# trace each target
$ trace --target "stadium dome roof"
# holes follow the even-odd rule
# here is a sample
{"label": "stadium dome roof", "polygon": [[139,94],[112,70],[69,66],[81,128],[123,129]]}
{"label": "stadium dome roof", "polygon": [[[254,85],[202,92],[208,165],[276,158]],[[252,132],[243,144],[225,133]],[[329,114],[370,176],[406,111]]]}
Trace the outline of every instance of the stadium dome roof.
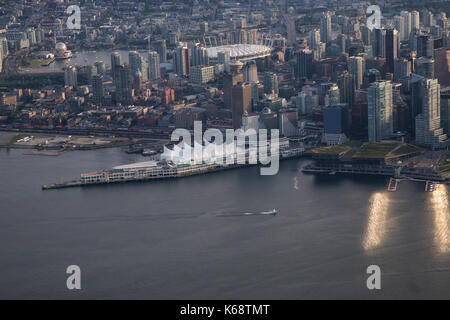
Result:
{"label": "stadium dome roof", "polygon": [[207,53],[209,58],[217,58],[218,52],[230,52],[230,58],[235,59],[244,58],[249,57],[247,58],[270,55],[271,51],[271,47],[263,45],[251,44],[234,44],[232,45],[227,45],[212,47],[207,48]]}

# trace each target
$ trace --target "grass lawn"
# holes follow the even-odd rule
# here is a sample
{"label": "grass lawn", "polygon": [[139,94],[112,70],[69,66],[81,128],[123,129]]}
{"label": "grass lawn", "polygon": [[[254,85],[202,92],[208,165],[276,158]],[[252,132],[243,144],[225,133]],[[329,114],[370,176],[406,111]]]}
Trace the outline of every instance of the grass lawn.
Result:
{"label": "grass lawn", "polygon": [[370,158],[379,159],[383,158],[396,147],[399,143],[395,142],[393,143],[389,142],[385,143],[382,142],[378,143],[364,143],[358,151],[354,154],[353,158]]}

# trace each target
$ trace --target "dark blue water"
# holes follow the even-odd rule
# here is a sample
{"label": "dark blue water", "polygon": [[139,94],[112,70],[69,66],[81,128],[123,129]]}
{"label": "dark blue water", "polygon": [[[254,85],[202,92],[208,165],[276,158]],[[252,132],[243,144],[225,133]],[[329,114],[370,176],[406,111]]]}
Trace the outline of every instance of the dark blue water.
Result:
{"label": "dark blue water", "polygon": [[[0,298],[70,299],[74,298],[205,299],[301,299],[357,298],[361,299],[384,298],[450,298],[450,221],[448,187],[440,187],[437,192],[426,193],[422,183],[401,182],[397,192],[387,192],[385,178],[318,177],[302,174],[299,170],[309,160],[292,160],[282,162],[277,176],[259,176],[259,168],[247,168],[176,180],[42,191],[40,185],[74,179],[83,173],[146,159],[136,155],[129,155],[118,149],[69,152],[57,157],[23,155],[23,150],[0,151]],[[69,291],[66,287],[66,267],[79,264],[82,272],[81,291]],[[381,268],[381,291],[369,291],[366,286],[366,268],[373,263]],[[277,216],[241,214],[268,211],[274,208],[278,210]]]}

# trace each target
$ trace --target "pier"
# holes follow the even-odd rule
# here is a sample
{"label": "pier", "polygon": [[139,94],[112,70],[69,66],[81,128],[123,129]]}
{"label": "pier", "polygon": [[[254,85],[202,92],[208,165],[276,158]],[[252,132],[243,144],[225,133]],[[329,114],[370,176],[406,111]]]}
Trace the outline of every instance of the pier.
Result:
{"label": "pier", "polygon": [[388,191],[393,192],[397,191],[397,187],[399,182],[399,180],[394,178],[390,178],[388,187]]}

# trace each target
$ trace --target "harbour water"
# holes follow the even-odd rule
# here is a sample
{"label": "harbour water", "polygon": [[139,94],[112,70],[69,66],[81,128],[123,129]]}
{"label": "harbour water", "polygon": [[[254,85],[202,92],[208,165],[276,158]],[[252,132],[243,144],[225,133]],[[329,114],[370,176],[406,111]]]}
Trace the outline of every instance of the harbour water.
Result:
{"label": "harbour water", "polygon": [[[0,149],[0,298],[72,299],[76,298],[199,299],[304,299],[355,298],[359,299],[404,298],[450,298],[450,234],[449,187],[441,186],[434,192],[425,192],[423,183],[401,182],[396,192],[387,192],[388,179],[378,178],[304,175],[299,171],[309,160],[287,160],[280,163],[280,172],[274,176],[260,176],[257,166],[173,180],[94,186],[81,188],[41,191],[41,184],[77,179],[80,173],[99,170],[123,164],[145,160],[143,156],[126,153],[119,149],[68,152],[56,157],[23,155],[24,151]],[[68,265],[80,265],[82,290],[67,290],[66,285]],[[378,265],[381,269],[381,290],[368,290],[366,285],[368,265]],[[277,209],[277,215],[245,214],[268,212]]]}
{"label": "harbour water", "polygon": [[[96,51],[84,51],[74,52],[72,58],[64,60],[56,60],[48,66],[43,68],[55,71],[55,70],[59,70],[69,65],[77,66],[81,66],[94,65],[95,62],[102,61],[107,65],[111,65],[111,53],[117,51],[121,55],[122,63],[128,63],[128,54],[130,50],[117,50],[109,49],[107,50],[103,49]],[[147,55],[144,52],[139,50],[141,52],[143,52],[143,57],[147,59]]]}

